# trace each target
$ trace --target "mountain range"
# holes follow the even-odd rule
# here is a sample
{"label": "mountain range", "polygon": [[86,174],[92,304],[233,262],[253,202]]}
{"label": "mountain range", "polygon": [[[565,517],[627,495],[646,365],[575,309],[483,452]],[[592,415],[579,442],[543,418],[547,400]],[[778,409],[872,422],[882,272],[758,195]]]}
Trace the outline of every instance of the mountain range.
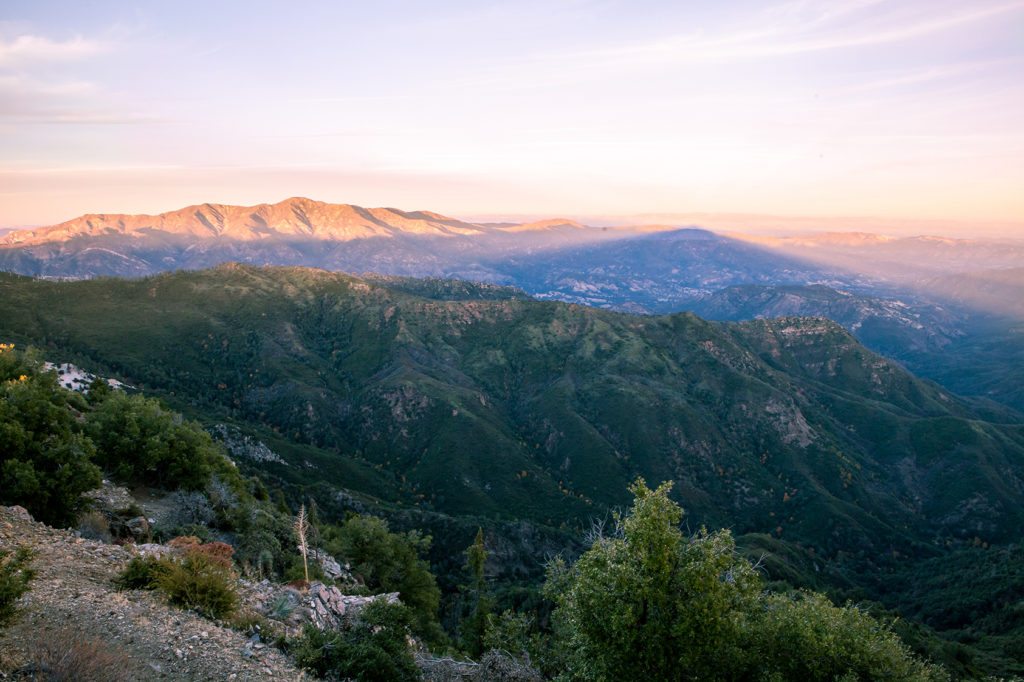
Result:
{"label": "mountain range", "polygon": [[1024,410],[1022,358],[1024,354],[1024,242],[1011,240],[959,240],[934,237],[897,238],[867,233],[825,233],[776,238],[663,226],[591,227],[565,219],[520,223],[467,222],[428,211],[369,208],[295,198],[272,204],[243,207],[208,203],[158,215],[88,215],[54,226],[14,232],[0,237],[0,270],[49,278],[139,277],[176,269],[201,269],[232,261],[261,265],[298,265],[352,273],[455,279],[515,287],[536,298],[646,314],[692,311],[710,319],[739,320],[791,315],[824,316],[838,322],[868,346],[959,393],[983,397]]}

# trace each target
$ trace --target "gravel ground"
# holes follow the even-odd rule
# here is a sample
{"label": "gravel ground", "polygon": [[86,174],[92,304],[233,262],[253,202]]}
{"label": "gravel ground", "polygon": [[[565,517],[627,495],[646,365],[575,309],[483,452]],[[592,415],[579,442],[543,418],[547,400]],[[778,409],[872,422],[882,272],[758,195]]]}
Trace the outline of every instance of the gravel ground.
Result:
{"label": "gravel ground", "polygon": [[156,593],[139,591],[117,592],[111,581],[133,555],[130,548],[81,539],[66,531],[54,529],[31,520],[22,509],[0,507],[0,550],[11,550],[22,544],[34,550],[33,568],[38,572],[24,600],[20,617],[0,635],[0,679],[20,679],[15,671],[31,664],[41,650],[58,642],[94,640],[103,648],[124,654],[109,679],[142,680],[309,680],[278,649],[250,642],[247,636],[192,613],[167,606]]}

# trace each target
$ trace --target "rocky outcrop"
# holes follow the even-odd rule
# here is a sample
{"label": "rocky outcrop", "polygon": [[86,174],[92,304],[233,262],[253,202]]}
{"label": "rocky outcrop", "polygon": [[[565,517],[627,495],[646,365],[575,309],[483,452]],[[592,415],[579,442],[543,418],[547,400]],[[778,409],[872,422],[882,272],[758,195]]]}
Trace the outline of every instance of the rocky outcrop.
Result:
{"label": "rocky outcrop", "polygon": [[256,462],[265,462],[281,464],[287,466],[287,463],[264,443],[241,432],[237,427],[233,427],[223,424],[217,424],[208,429],[211,435],[223,444],[233,458],[240,459],[245,459]]}
{"label": "rocky outcrop", "polygon": [[321,629],[341,629],[349,625],[366,606],[376,601],[383,601],[390,604],[399,603],[399,593],[389,593],[374,595],[347,595],[338,587],[315,581],[305,588],[289,585],[281,586],[265,580],[258,583],[244,583],[243,598],[248,606],[281,625],[289,636],[297,636],[306,624],[312,624]]}
{"label": "rocky outcrop", "polygon": [[399,593],[391,593],[369,596],[362,596],[344,595],[335,587],[325,585],[321,583],[314,583],[310,586],[305,602],[308,609],[310,622],[323,629],[341,629],[355,617],[366,606],[377,601],[394,604],[399,602]]}

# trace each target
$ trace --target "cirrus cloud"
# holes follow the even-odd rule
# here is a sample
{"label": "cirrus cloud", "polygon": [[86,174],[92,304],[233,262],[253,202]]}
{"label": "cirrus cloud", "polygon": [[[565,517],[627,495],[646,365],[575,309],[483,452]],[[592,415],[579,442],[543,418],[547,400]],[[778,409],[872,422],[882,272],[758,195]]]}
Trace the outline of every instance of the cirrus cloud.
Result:
{"label": "cirrus cloud", "polygon": [[78,36],[63,41],[55,40],[42,36],[25,34],[6,40],[0,38],[0,67],[9,67],[41,62],[76,60],[102,52],[106,47],[101,43]]}

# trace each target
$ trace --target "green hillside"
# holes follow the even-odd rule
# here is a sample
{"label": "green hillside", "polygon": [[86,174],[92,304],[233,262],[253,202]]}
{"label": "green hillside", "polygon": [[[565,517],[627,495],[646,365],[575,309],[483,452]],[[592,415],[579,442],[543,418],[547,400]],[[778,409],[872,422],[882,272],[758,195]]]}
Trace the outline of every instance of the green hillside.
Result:
{"label": "green hillside", "polygon": [[262,424],[286,438],[337,453],[337,466],[368,472],[351,478],[353,489],[373,480],[369,470],[387,473],[396,500],[428,510],[557,524],[579,522],[628,501],[623,494],[633,477],[674,481],[691,523],[733,527],[737,533],[762,532],[801,542],[826,559],[841,551],[880,555],[900,545],[919,551],[977,537],[988,543],[1012,539],[1023,522],[1024,428],[981,421],[968,405],[866,350],[836,324],[814,318],[735,324],[708,323],[690,315],[637,317],[558,303],[517,300],[448,300],[418,296],[378,283],[309,269],[226,266],[202,272],[168,274],[137,281],[46,282],[5,275],[0,286],[0,334],[13,341],[35,344],[115,374],[129,383],[161,394],[200,416]]}

